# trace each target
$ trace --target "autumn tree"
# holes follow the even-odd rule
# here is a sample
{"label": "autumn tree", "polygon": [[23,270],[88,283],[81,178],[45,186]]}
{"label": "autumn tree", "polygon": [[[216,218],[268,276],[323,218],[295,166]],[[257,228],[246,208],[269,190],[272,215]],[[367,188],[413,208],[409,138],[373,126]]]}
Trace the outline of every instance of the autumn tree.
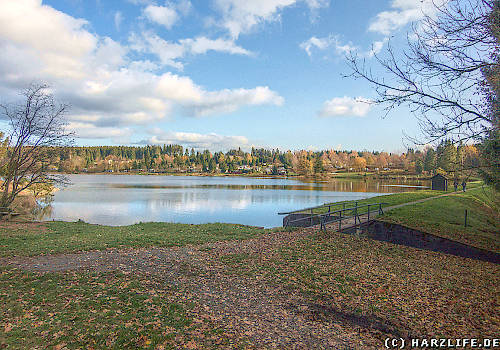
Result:
{"label": "autumn tree", "polygon": [[2,179],[0,203],[0,207],[9,207],[15,199],[22,191],[41,184],[53,184],[66,182],[66,178],[61,175],[50,173],[48,167],[50,163],[50,150],[55,147],[68,146],[71,142],[71,134],[65,131],[65,115],[69,105],[57,103],[45,84],[33,84],[21,93],[23,100],[18,103],[0,105],[3,112],[3,117],[7,119],[9,124],[4,162],[2,169]]}
{"label": "autumn tree", "polygon": [[353,160],[353,168],[358,171],[364,171],[366,167],[367,162],[366,161],[363,157],[356,156]]}

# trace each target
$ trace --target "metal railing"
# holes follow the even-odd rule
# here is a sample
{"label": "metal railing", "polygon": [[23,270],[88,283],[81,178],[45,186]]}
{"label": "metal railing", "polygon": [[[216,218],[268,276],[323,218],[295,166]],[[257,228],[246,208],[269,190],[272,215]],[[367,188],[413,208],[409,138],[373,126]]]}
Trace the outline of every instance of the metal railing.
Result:
{"label": "metal railing", "polygon": [[[367,215],[367,219],[365,222],[370,221],[370,215],[372,214],[378,213],[378,215],[383,215],[383,210],[382,205],[389,204],[384,202],[377,203],[358,205],[358,202],[355,202],[355,206],[346,209],[346,203],[342,204],[342,209],[331,211],[331,207],[337,206],[339,204],[327,204],[320,206],[314,207],[288,212],[277,213],[280,215],[286,215],[300,213],[304,213],[304,211],[310,211],[310,215],[308,216],[292,220],[286,220],[284,223],[284,227],[289,227],[291,223],[309,221],[309,225],[305,227],[313,226],[319,224],[314,222],[319,220],[320,230],[326,230],[326,223],[330,224],[338,222],[338,231],[342,231],[342,221],[354,218],[354,226],[350,227],[355,227],[361,224],[361,218]],[[319,209],[322,208],[328,208],[328,212],[324,213],[314,214],[314,209]],[[371,210],[372,207],[377,207],[376,211]],[[362,211],[359,210],[366,208],[366,212]],[[320,218],[317,220],[313,219],[315,218]],[[351,214],[346,216],[346,213]],[[332,217],[333,215],[333,219],[329,219]]]}

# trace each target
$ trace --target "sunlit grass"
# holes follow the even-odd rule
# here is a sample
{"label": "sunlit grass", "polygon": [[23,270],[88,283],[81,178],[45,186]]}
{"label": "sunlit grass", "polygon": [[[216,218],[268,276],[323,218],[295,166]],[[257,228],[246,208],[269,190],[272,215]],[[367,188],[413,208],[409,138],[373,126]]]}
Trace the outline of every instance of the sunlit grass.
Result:
{"label": "sunlit grass", "polygon": [[127,226],[109,226],[95,225],[82,222],[49,222],[42,224],[20,224],[14,225],[4,224],[0,226],[0,256],[51,254],[125,247],[162,247],[181,246],[189,244],[198,244],[226,240],[239,240],[252,238],[269,231],[262,229],[240,225],[219,223],[196,225],[169,223],[143,223]]}

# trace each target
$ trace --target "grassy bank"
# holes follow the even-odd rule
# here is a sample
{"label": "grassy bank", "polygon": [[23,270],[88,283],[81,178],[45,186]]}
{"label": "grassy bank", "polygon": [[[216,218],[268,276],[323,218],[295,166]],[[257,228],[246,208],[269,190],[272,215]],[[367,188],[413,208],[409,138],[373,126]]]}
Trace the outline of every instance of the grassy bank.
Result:
{"label": "grassy bank", "polygon": [[[327,204],[332,212],[344,208],[351,208],[356,206],[354,205],[362,206],[366,204],[370,204],[383,203],[383,208],[395,205],[401,204],[445,194],[446,192],[441,191],[421,190],[423,191],[405,192],[378,196],[365,199],[348,201],[343,201]],[[313,213],[319,214],[328,212],[328,207],[313,209]],[[368,210],[365,208],[359,208],[359,214],[364,213]],[[309,210],[304,212],[310,212]]]}
{"label": "grassy bank", "polygon": [[[465,192],[434,199],[424,202],[393,209],[385,213],[381,220],[402,225],[474,246],[480,248],[500,253],[500,204],[498,196],[490,187],[476,187]],[[465,227],[465,213],[467,209],[467,227]]]}
{"label": "grassy bank", "polygon": [[[452,189],[446,192],[426,190],[420,191],[399,193],[374,197],[360,200],[329,203],[330,210],[335,211],[345,208],[351,208],[368,204],[382,203],[385,211],[383,216],[378,217],[379,220],[402,225],[453,240],[483,249],[500,252],[500,201],[496,192],[487,186],[483,186],[481,182],[474,182],[469,184],[467,192],[451,193]],[[421,203],[417,203],[396,208],[387,211],[387,208],[423,199],[431,199]],[[328,212],[328,207],[313,209],[313,213],[320,214]],[[364,214],[368,211],[367,207],[362,207],[358,209],[358,214]],[[378,207],[371,207],[371,212],[377,212]],[[465,213],[467,209],[467,226],[465,226]],[[344,214],[351,215],[351,210]],[[311,213],[307,209],[304,213]],[[438,198],[432,197],[443,196]]]}
{"label": "grassy bank", "polygon": [[256,237],[265,232],[265,230],[248,226],[216,223],[212,224],[196,225],[169,223],[143,223],[127,226],[107,226],[95,225],[82,222],[13,223],[3,222],[0,225],[0,256],[30,256],[42,254],[68,253],[81,251],[100,250],[110,248],[168,247],[228,240],[241,240]]}

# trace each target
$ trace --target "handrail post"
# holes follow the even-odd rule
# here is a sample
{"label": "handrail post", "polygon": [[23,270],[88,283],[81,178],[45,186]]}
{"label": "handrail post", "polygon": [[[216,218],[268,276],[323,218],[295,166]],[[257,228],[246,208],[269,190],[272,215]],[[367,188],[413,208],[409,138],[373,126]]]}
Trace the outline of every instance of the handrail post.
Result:
{"label": "handrail post", "polygon": [[355,224],[354,222],[355,226],[357,222],[358,203],[356,200],[355,205],[354,212]]}

